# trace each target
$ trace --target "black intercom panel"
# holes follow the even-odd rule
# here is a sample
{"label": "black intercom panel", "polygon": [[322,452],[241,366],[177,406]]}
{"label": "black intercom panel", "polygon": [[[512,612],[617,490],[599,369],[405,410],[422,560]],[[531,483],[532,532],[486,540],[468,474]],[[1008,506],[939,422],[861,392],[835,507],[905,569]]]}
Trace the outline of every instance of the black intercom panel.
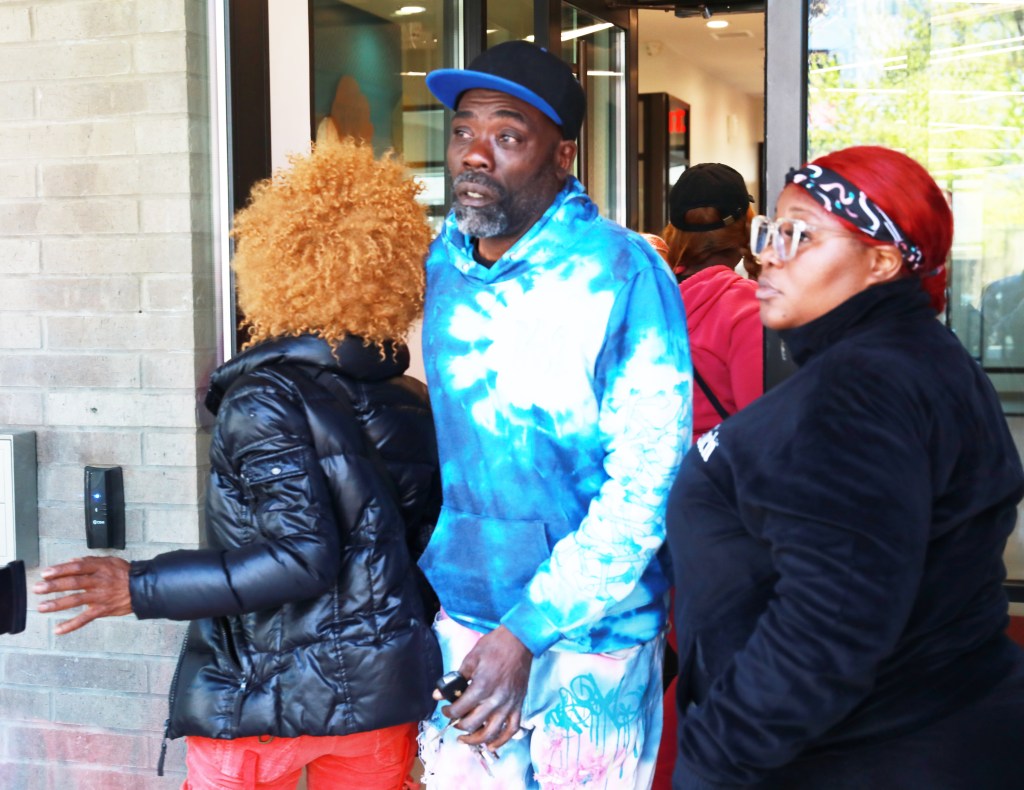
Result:
{"label": "black intercom panel", "polygon": [[125,519],[122,468],[117,466],[103,467],[85,466],[85,517],[87,541],[87,548],[102,548],[125,549]]}
{"label": "black intercom panel", "polygon": [[0,634],[16,634],[24,631],[26,623],[27,597],[25,566],[23,560],[15,560],[5,565],[0,567]]}

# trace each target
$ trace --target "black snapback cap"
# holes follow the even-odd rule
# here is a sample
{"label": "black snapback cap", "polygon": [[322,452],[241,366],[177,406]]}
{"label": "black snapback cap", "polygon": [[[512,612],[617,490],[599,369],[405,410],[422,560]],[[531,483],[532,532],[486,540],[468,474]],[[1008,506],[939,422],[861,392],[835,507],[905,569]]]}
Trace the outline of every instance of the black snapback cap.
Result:
{"label": "black snapback cap", "polygon": [[[719,163],[701,163],[685,169],[672,187],[669,196],[669,212],[671,224],[679,230],[695,232],[714,230],[730,225],[745,215],[754,198],[748,193],[742,174],[727,165]],[[685,222],[686,212],[698,208],[716,208],[721,218],[719,222],[700,224],[689,224]]]}
{"label": "black snapback cap", "polygon": [[586,101],[583,89],[567,64],[543,48],[522,40],[514,40],[501,43],[481,53],[464,69],[441,69],[431,72],[426,79],[427,86],[442,104],[454,110],[462,93],[475,88],[504,92],[529,104],[539,110],[561,128],[563,139],[574,140],[578,137],[585,113]]}

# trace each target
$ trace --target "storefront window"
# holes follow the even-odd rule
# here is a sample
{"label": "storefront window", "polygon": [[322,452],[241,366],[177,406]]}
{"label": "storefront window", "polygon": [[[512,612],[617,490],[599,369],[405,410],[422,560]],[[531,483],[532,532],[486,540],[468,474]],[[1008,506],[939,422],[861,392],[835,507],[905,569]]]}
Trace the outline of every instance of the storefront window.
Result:
{"label": "storefront window", "polygon": [[842,1],[812,2],[809,30],[808,157],[853,144],[876,143],[903,150],[923,163],[951,196],[957,231],[951,268],[950,325],[970,351],[994,377],[1009,414],[1024,413],[1024,220],[1024,3]]}
{"label": "storefront window", "polygon": [[312,33],[313,123],[317,140],[331,135],[354,136],[371,142],[377,154],[391,148],[401,155],[416,177],[427,186],[420,198],[429,206],[432,221],[438,226],[446,211],[444,155],[446,143],[443,108],[426,88],[425,77],[432,69],[462,65],[457,59],[462,46],[451,19],[458,16],[457,4],[447,0],[416,0],[416,4],[394,0],[315,0],[312,6]]}
{"label": "storefront window", "polygon": [[626,220],[625,107],[626,85],[625,50],[625,30],[567,4],[563,4],[561,31],[563,59],[575,67],[587,96],[586,120],[581,134],[580,153],[577,164],[580,178],[604,216],[624,224]]}
{"label": "storefront window", "polygon": [[[812,0],[809,4],[808,37],[808,158],[854,144],[880,144],[902,150],[924,164],[950,196],[955,222],[955,236],[951,259],[948,324],[992,378],[1019,443],[1024,434],[1024,113],[1024,3],[990,2],[855,0]],[[1011,578],[1024,578],[1024,537],[1020,528],[1006,552]]]}

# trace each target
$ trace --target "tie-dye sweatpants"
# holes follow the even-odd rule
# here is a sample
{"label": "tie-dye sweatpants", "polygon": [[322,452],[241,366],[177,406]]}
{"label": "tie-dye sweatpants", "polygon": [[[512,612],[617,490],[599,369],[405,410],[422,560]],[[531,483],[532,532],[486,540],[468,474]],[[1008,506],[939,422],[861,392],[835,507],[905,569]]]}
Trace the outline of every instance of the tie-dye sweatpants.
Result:
{"label": "tie-dye sweatpants", "polygon": [[[584,654],[551,649],[533,661],[519,734],[499,749],[499,758],[485,767],[475,749],[456,740],[464,732],[452,726],[438,739],[437,734],[449,720],[440,713],[440,703],[431,718],[421,725],[419,753],[424,766],[423,783],[432,790],[520,790],[580,788],[591,790],[646,790],[651,786],[662,723],[661,665],[665,639],[661,636],[636,647],[604,654]],[[434,624],[446,670],[456,669],[482,635],[441,614]]]}

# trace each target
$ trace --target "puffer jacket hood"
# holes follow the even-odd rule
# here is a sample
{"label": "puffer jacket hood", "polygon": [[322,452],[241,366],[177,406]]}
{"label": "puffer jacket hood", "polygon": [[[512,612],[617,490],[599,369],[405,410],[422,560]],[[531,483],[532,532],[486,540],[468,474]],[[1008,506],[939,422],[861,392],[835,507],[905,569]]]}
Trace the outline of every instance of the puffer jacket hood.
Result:
{"label": "puffer jacket hood", "polygon": [[439,507],[439,477],[431,416],[423,384],[402,374],[409,356],[403,348],[394,354],[350,337],[333,348],[321,338],[306,336],[263,342],[225,364],[213,375],[207,403],[217,417],[212,438],[204,549],[173,552],[132,564],[130,586],[133,609],[140,618],[157,617],[192,621],[172,685],[168,736],[194,735],[230,739],[256,735],[288,737],[353,734],[423,719],[433,707],[432,684],[441,672],[439,653],[422,600],[414,563],[429,535]]}
{"label": "puffer jacket hood", "polygon": [[300,364],[334,371],[354,379],[365,381],[381,381],[402,375],[408,369],[410,358],[408,348],[404,345],[387,343],[383,348],[383,359],[380,346],[366,343],[357,336],[348,336],[333,347],[320,338],[310,335],[303,335],[295,337],[281,338],[258,344],[228,361],[213,373],[204,406],[215,416],[224,395],[238,377],[258,369],[283,363]]}

